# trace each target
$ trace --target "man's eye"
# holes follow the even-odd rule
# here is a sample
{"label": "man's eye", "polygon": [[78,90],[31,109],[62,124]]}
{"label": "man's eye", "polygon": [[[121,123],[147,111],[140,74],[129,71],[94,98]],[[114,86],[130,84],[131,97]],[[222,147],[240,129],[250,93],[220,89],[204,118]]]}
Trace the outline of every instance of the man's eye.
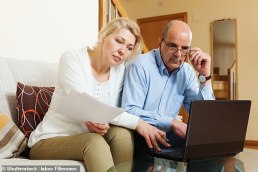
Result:
{"label": "man's eye", "polygon": [[188,50],[190,48],[188,47],[182,47],[183,50]]}
{"label": "man's eye", "polygon": [[177,48],[177,45],[173,44],[169,44],[169,47],[172,48]]}

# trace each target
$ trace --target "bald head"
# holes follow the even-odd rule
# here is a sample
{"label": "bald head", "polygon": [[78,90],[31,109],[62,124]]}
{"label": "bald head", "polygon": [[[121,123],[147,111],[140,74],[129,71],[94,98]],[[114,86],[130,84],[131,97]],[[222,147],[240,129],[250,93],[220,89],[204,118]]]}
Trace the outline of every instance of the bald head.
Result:
{"label": "bald head", "polygon": [[192,38],[192,33],[190,28],[188,24],[182,21],[178,20],[172,20],[166,24],[163,29],[162,36],[162,40],[166,38],[169,31],[169,34],[174,34],[172,35],[176,34],[176,35],[180,33],[180,34],[184,34],[183,35],[188,37],[190,40],[191,42]]}
{"label": "bald head", "polygon": [[172,20],[165,26],[163,30],[162,37],[159,41],[159,45],[161,57],[168,71],[169,72],[173,72],[174,70],[179,68],[180,66],[185,60],[187,56],[187,53],[191,46],[192,35],[189,25],[181,21],[177,20]]}

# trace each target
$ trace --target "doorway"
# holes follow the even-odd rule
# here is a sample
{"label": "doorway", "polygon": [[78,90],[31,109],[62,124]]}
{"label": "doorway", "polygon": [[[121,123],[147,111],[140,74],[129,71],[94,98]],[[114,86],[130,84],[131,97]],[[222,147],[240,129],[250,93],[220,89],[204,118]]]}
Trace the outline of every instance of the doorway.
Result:
{"label": "doorway", "polygon": [[184,13],[179,13],[167,15],[157,16],[153,17],[143,18],[137,19],[137,22],[140,27],[142,36],[146,46],[147,46],[148,50],[158,48],[158,40],[161,36],[162,31],[165,24],[169,22],[171,20],[179,20],[183,21],[187,23],[187,12],[182,12]]}

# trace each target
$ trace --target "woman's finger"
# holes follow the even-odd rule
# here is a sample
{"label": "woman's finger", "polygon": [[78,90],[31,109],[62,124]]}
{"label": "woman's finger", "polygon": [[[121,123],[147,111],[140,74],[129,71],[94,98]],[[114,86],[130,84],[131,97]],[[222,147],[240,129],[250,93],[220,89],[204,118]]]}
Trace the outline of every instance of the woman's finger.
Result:
{"label": "woman's finger", "polygon": [[85,122],[86,127],[88,128],[90,132],[95,132],[92,128],[92,124],[89,122]]}
{"label": "woman's finger", "polygon": [[161,151],[160,147],[159,147],[157,142],[156,137],[151,135],[150,137],[152,144],[157,151]]}
{"label": "woman's finger", "polygon": [[105,124],[95,123],[93,124],[98,128],[102,130],[106,130],[110,128],[109,124]]}

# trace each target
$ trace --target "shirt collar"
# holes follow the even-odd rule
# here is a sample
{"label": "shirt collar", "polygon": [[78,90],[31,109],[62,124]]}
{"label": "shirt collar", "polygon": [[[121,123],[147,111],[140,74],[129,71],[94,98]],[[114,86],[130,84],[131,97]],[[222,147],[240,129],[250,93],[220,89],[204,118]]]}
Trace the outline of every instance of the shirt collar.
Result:
{"label": "shirt collar", "polygon": [[[160,50],[161,49],[156,49],[154,50],[156,62],[158,68],[161,75],[169,75],[169,73],[161,57]],[[182,63],[179,68],[178,68],[172,72],[172,74],[176,74],[183,66],[184,63]]]}

